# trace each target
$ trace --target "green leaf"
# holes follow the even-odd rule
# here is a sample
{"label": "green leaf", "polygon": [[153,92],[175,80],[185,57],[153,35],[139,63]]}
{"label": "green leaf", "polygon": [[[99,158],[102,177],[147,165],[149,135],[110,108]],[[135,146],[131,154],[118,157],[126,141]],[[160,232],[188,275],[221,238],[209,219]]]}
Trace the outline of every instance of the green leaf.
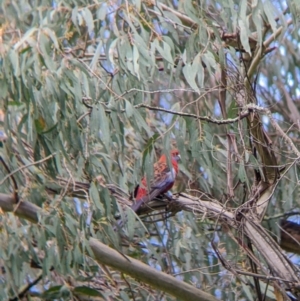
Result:
{"label": "green leaf", "polygon": [[136,34],[135,33],[135,37],[134,44],[138,49],[140,57],[140,62],[142,58],[146,67],[155,66],[155,56],[150,52],[148,50],[147,43],[146,45],[145,41],[140,35]]}
{"label": "green leaf", "polygon": [[163,36],[163,40],[166,45],[168,45],[168,51],[170,51],[170,55],[172,56],[172,63],[173,61],[173,54],[175,51],[175,49],[173,41],[170,37],[166,36]]}
{"label": "green leaf", "polygon": [[162,11],[165,18],[166,18],[170,20],[178,25],[182,25],[182,23],[181,19],[178,18],[173,12],[169,12],[165,10],[163,11]]}
{"label": "green leaf", "polygon": [[109,149],[110,137],[110,132],[109,119],[108,119],[105,111],[102,105],[101,104],[98,108],[98,113],[100,114],[96,117],[100,119],[100,138],[103,142],[107,150]]}
{"label": "green leaf", "polygon": [[278,16],[276,11],[272,3],[268,0],[267,0],[263,3],[264,11],[265,13],[271,26],[273,32],[275,33],[277,29],[277,25],[275,20]]}
{"label": "green leaf", "polygon": [[150,151],[146,149],[143,153],[143,159],[142,157],[143,163],[142,162],[143,166],[144,172],[147,182],[147,186],[149,187],[150,183],[150,181],[153,177],[153,161],[154,163],[153,157],[153,153],[155,152],[150,152]]}
{"label": "green leaf", "polygon": [[76,5],[72,11],[72,13],[71,17],[72,21],[76,28],[79,33],[80,31],[80,30],[78,26],[78,8]]}
{"label": "green leaf", "polygon": [[97,11],[97,18],[102,21],[105,20],[107,13],[107,3],[103,2],[105,3],[102,3]]}
{"label": "green leaf", "polygon": [[292,16],[293,22],[295,24],[299,24],[300,8],[300,4],[298,0],[288,0],[287,3]]}
{"label": "green leaf", "polygon": [[111,43],[107,45],[106,49],[106,53],[107,57],[108,58],[110,63],[113,65],[114,65],[114,56],[115,50],[116,50],[118,46],[119,40],[117,37],[115,40],[111,41]]}
{"label": "green leaf", "polygon": [[127,211],[126,209],[127,222],[126,224],[128,233],[128,237],[131,241],[132,240],[135,234],[135,229],[136,219],[137,217],[135,213],[134,213],[129,207]]}
{"label": "green leaf", "polygon": [[41,115],[39,118],[34,120],[34,121],[36,128],[36,129],[39,134],[43,132],[45,128],[45,121]]}
{"label": "green leaf", "polygon": [[213,187],[214,182],[213,181],[213,175],[210,169],[206,169],[206,172],[208,176],[208,179],[207,180],[210,186]]}
{"label": "green leaf", "polygon": [[100,200],[99,193],[97,187],[93,181],[90,186],[89,193],[90,196],[93,203],[95,204],[96,208],[98,208],[102,214],[103,215],[105,214],[105,210],[103,205]]}
{"label": "green leaf", "polygon": [[251,50],[249,42],[249,34],[250,36],[249,23],[246,15],[247,5],[247,0],[242,0],[240,4],[240,17],[238,21],[238,23],[240,30],[240,37],[241,43],[245,51],[251,55]]}
{"label": "green leaf", "polygon": [[116,202],[113,196],[111,196],[108,190],[109,189],[103,188],[100,192],[100,197],[103,203],[105,204],[106,216],[111,216],[112,212],[112,204],[113,206]]}
{"label": "green leaf", "polygon": [[240,29],[240,37],[241,43],[244,49],[247,53],[251,54],[251,50],[249,42],[249,33],[248,24],[244,22],[246,21],[240,20],[238,22]]}
{"label": "green leaf", "polygon": [[259,2],[253,9],[253,15],[252,13],[253,22],[256,28],[258,45],[262,45],[263,39],[263,22],[261,13],[262,9],[262,3]]}
{"label": "green leaf", "polygon": [[57,285],[59,286],[54,286],[47,290],[42,294],[42,297],[46,299],[48,298],[55,299],[61,297],[61,290],[63,286],[64,285]]}
{"label": "green leaf", "polygon": [[[8,85],[6,81],[1,78],[0,81],[0,87],[1,85],[0,94],[0,99],[3,99],[7,97],[8,93]],[[8,105],[11,105],[11,102],[9,102]],[[19,102],[17,105],[21,105]]]}
{"label": "green leaf", "polygon": [[133,0],[133,2],[135,5],[137,12],[140,12],[141,8],[141,0]]}
{"label": "green leaf", "polygon": [[65,285],[63,285],[60,289],[60,294],[63,299],[65,299],[69,297],[70,296],[70,292],[69,288]]}
{"label": "green leaf", "polygon": [[86,7],[85,7],[82,12],[82,16],[85,21],[88,28],[88,32],[90,36],[93,32],[94,28],[94,22],[92,14],[90,10]]}
{"label": "green leaf", "polygon": [[[96,50],[90,65],[92,70],[95,70],[97,67],[99,57],[100,57],[103,45],[102,41],[101,39],[97,46]],[[88,95],[90,94],[86,92],[86,95]],[[88,87],[87,84],[84,86]],[[86,79],[86,76],[85,77]]]}
{"label": "green leaf", "polygon": [[195,79],[197,74],[199,82],[201,88],[203,87],[204,79],[204,74],[202,64],[200,57],[200,52],[194,59],[192,65],[191,63],[187,63],[183,68],[182,70],[185,77],[190,86],[196,91],[199,92],[199,89],[197,84],[196,83]]}
{"label": "green leaf", "polygon": [[40,52],[40,56],[46,67],[51,71],[55,71],[57,68],[55,61],[52,59],[51,54],[51,45],[50,45],[48,37],[44,34],[43,30],[40,30],[38,36],[39,36],[38,40],[38,44]]}
{"label": "green leaf", "polygon": [[[62,257],[64,250],[66,242],[65,238],[65,234],[63,231],[62,225],[60,219],[57,217],[55,217],[56,221],[56,228],[55,237],[56,235],[57,244],[59,252],[59,258],[63,258]],[[55,262],[56,266],[59,266],[59,262],[58,260]]]}
{"label": "green leaf", "polygon": [[13,72],[16,77],[20,76],[20,67],[19,56],[17,52],[15,50],[11,49],[9,52],[9,57],[13,68]]}
{"label": "green leaf", "polygon": [[151,153],[154,148],[155,143],[160,136],[158,133],[153,134],[150,138],[149,138],[147,143],[144,147],[145,152],[147,152]]}
{"label": "green leaf", "polygon": [[181,240],[176,241],[178,242],[174,242],[175,248],[175,256],[178,258],[180,256],[181,244]]}
{"label": "green leaf", "polygon": [[138,49],[136,45],[133,45],[133,69],[134,73],[138,78],[139,79],[140,79],[139,72],[140,65],[139,64],[139,53]]}
{"label": "green leaf", "polygon": [[78,222],[69,214],[65,214],[65,222],[66,226],[70,231],[71,235],[75,238],[78,233],[77,231],[78,227]]}
{"label": "green leaf", "polygon": [[235,100],[232,100],[230,105],[228,109],[228,118],[236,118],[238,115],[238,108],[237,104]]}
{"label": "green leaf", "polygon": [[47,35],[50,37],[56,49],[59,49],[59,46],[58,41],[56,35],[54,31],[46,27],[44,28],[43,29],[43,30],[46,34]]}
{"label": "green leaf", "polygon": [[132,105],[129,101],[125,100],[125,108],[126,114],[128,118],[132,117],[134,110],[134,109]]}
{"label": "green leaf", "polygon": [[[253,295],[249,288],[249,286],[245,284],[248,282],[248,279],[243,279],[245,280],[240,283],[242,283],[242,287],[245,295],[246,295],[247,300],[252,301],[254,301]],[[242,277],[244,277],[243,274]]]}
{"label": "green leaf", "polygon": [[140,129],[142,126],[149,136],[150,134],[151,136],[151,132],[149,127],[138,111],[135,108],[134,111],[134,115],[136,123],[136,124]]}
{"label": "green leaf", "polygon": [[125,291],[121,290],[123,291],[120,291],[120,297],[121,297],[123,301],[130,301],[131,297],[130,299],[128,295]]}
{"label": "green leaf", "polygon": [[240,163],[239,165],[238,176],[239,180],[243,183],[245,183],[247,178],[247,177],[244,164]]}
{"label": "green leaf", "polygon": [[[207,51],[209,52],[204,53],[202,57],[203,62],[204,62],[209,70],[210,74],[214,75],[216,68],[217,70],[217,65],[216,60],[214,56],[211,52]],[[212,67],[215,70],[211,70]]]}
{"label": "green leaf", "polygon": [[14,50],[18,51],[21,46],[24,46],[24,43],[31,39],[33,35],[38,29],[36,27],[32,27],[34,28],[31,28],[27,31],[26,32],[23,36],[14,46]]}
{"label": "green leaf", "polygon": [[[171,51],[171,47],[167,43],[163,41],[159,41],[157,37],[153,42],[152,44],[156,49],[162,56],[167,62],[173,65],[174,65],[173,57],[172,56]],[[161,43],[162,45],[162,46],[160,45]]]}
{"label": "green leaf", "polygon": [[93,297],[103,297],[103,296],[98,290],[91,288],[87,286],[77,286],[79,287],[75,287],[73,291],[74,294],[78,294]]}

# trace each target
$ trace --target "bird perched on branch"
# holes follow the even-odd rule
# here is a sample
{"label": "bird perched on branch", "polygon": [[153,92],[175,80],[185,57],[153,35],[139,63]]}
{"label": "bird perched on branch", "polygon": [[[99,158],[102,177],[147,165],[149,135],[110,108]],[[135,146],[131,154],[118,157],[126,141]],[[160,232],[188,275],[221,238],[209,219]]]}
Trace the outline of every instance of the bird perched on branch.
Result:
{"label": "bird perched on branch", "polygon": [[178,162],[180,158],[179,150],[173,149],[170,154],[170,158],[172,166],[172,169],[168,165],[167,157],[164,153],[154,165],[154,174],[153,179],[147,181],[146,176],[141,180],[141,184],[137,186],[135,190],[134,195],[136,202],[130,207],[133,211],[137,212],[143,204],[149,202],[158,196],[168,192],[172,187],[174,185],[175,179],[179,171]]}

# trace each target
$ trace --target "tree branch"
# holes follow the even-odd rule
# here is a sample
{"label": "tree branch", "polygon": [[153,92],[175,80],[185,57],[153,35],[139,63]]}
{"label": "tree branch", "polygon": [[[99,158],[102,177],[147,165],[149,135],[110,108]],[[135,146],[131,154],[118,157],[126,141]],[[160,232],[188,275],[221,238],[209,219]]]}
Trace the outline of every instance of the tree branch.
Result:
{"label": "tree branch", "polygon": [[39,272],[37,277],[36,278],[36,279],[29,283],[25,285],[21,288],[19,293],[18,296],[8,300],[11,301],[17,301],[23,299],[25,296],[33,286],[35,286],[43,277],[43,271]]}
{"label": "tree branch", "polygon": [[297,148],[293,142],[291,138],[288,137],[288,135],[286,135],[282,129],[278,124],[273,117],[271,112],[269,109],[253,104],[248,104],[246,107],[249,109],[258,110],[256,111],[264,113],[268,118],[269,118],[271,123],[274,128],[278,133],[291,148],[294,153],[297,157],[296,159],[299,159],[300,157],[300,152]]}
{"label": "tree branch", "polygon": [[89,243],[97,261],[101,264],[107,265],[143,282],[144,282],[159,290],[169,293],[179,299],[188,301],[192,300],[203,301],[217,301],[217,299],[211,295],[196,288],[182,281],[178,280],[172,276],[154,269],[145,264],[140,261],[127,256],[126,257],[115,250],[98,241],[94,238],[90,238]]}
{"label": "tree branch", "polygon": [[30,222],[37,223],[38,221],[38,217],[39,213],[43,213],[42,212],[41,208],[29,202],[25,201],[20,201],[16,206],[15,201],[15,199],[13,195],[11,195],[0,193],[0,207],[3,211],[8,212],[14,212],[14,214],[22,218],[29,220]]}
{"label": "tree branch", "polygon": [[[135,259],[127,257],[127,259],[118,252],[110,248],[93,238],[90,238],[90,245],[95,255],[96,260],[101,264],[104,264],[112,267],[120,271],[138,279],[156,288],[180,298],[181,300],[218,301],[215,297],[196,288],[167,274],[158,271]],[[11,195],[0,194],[0,206],[3,211],[13,212],[18,216],[25,218],[32,222],[37,223],[38,221],[38,214],[42,213],[42,209],[27,201],[21,201],[15,210],[13,203],[14,199]]]}
{"label": "tree branch", "polygon": [[190,117],[211,123],[218,124],[218,125],[235,123],[241,120],[249,115],[249,111],[245,111],[241,113],[238,117],[221,120],[220,120],[206,116],[199,116],[195,114],[180,112],[170,110],[162,108],[163,107],[155,107],[148,105],[144,104],[140,104],[135,106],[135,108],[139,108],[142,107],[150,109],[148,110],[159,111],[164,112],[184,117]]}
{"label": "tree branch", "polygon": [[[266,275],[282,278],[287,282],[291,282],[298,285],[300,280],[297,274],[295,266],[285,257],[277,243],[270,237],[265,229],[260,225],[260,221],[253,215],[253,211],[237,207],[236,211],[228,210],[215,199],[208,195],[204,194],[200,197],[194,197],[187,194],[181,193],[172,201],[168,204],[169,210],[174,211],[184,210],[192,212],[196,215],[203,215],[208,218],[219,221],[221,223],[234,228],[242,232],[249,237],[251,241],[258,251],[264,258],[273,272],[272,274],[266,269],[263,270]],[[141,263],[137,261],[132,262],[131,257],[128,261],[116,251],[115,252],[123,258],[116,263],[117,259],[114,255],[108,257],[106,248],[103,252],[102,244],[98,243],[94,238],[90,239],[91,246],[98,261],[100,261],[132,276],[136,277],[153,286],[166,292],[170,293],[174,292],[174,286],[170,284],[169,279],[166,275],[162,276],[164,284],[159,284],[158,278],[151,273],[147,278],[148,273],[139,274],[145,267],[141,268]],[[16,208],[13,204],[14,199],[11,195],[0,194],[0,207],[5,211],[14,211],[15,214],[36,223],[38,222],[38,215],[43,213],[42,209],[26,201],[21,201]],[[188,297],[193,300],[216,300],[214,299],[204,299],[202,294],[198,295],[197,299],[194,297]],[[186,283],[176,294],[183,294]],[[109,253],[113,253],[113,250],[109,248]],[[183,301],[188,299],[181,298]],[[172,286],[172,292],[169,291]],[[156,273],[163,274],[161,272]]]}
{"label": "tree branch", "polygon": [[[160,107],[155,107],[143,103],[136,105],[133,107],[137,109],[140,108],[146,108],[153,111],[158,111],[167,113],[183,117],[189,117],[208,122],[209,123],[213,123],[219,125],[236,123],[246,117],[250,114],[249,110],[245,110],[240,113],[238,117],[234,118],[222,119],[224,120],[217,119],[207,116],[199,116],[195,114],[182,112],[175,111],[167,109]],[[86,97],[83,98],[84,102],[85,107],[86,106],[92,110],[93,106],[86,104],[85,101],[88,98]],[[88,114],[86,113],[81,116],[78,120],[79,121],[83,118],[90,113],[90,110]],[[151,91],[153,92],[147,91],[147,93],[161,93],[161,91]],[[105,109],[105,112],[109,114],[112,111],[109,109]],[[121,110],[122,113],[126,112],[126,110]],[[106,106],[107,105],[102,103],[102,105]]]}

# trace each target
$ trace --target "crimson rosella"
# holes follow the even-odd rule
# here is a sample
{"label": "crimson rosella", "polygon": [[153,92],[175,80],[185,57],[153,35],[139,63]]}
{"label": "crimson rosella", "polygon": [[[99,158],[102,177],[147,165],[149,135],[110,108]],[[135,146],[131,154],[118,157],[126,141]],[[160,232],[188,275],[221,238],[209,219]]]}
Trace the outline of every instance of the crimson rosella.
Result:
{"label": "crimson rosella", "polygon": [[153,179],[147,181],[145,176],[141,181],[141,183],[135,190],[134,196],[136,201],[130,208],[137,213],[142,205],[152,200],[158,196],[168,192],[172,187],[175,181],[175,179],[179,171],[178,162],[180,158],[179,150],[173,149],[170,154],[171,163],[173,164],[171,170],[168,165],[167,158],[164,153],[154,165],[154,172]]}

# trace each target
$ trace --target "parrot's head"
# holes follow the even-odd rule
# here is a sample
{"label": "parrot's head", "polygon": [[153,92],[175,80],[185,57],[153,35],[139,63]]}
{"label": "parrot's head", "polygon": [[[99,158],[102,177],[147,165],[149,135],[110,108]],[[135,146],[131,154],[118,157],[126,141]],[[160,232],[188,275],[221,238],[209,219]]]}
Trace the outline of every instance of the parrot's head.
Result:
{"label": "parrot's head", "polygon": [[[172,163],[176,163],[177,166],[177,162],[181,159],[179,151],[177,149],[173,149],[170,153],[170,158],[172,162]],[[165,163],[167,162],[167,158],[165,154],[162,154],[158,161],[158,162]]]}
{"label": "parrot's head", "polygon": [[171,159],[177,161],[179,161],[181,159],[179,151],[177,149],[173,149],[171,152]]}

